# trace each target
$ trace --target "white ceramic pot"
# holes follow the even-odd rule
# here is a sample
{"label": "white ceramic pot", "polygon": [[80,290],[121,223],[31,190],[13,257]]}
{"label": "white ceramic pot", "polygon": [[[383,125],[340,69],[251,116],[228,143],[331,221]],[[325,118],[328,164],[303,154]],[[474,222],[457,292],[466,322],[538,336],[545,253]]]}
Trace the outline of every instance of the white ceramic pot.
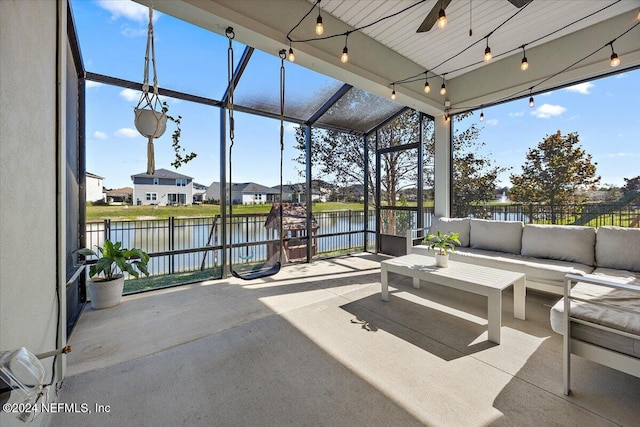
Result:
{"label": "white ceramic pot", "polygon": [[120,303],[122,296],[124,285],[124,276],[120,275],[119,277],[111,281],[97,280],[92,280],[88,282],[88,287],[92,308],[96,309],[102,309],[115,306]]}
{"label": "white ceramic pot", "polygon": [[140,134],[146,137],[158,138],[163,135],[166,129],[167,115],[164,113],[149,109],[138,109],[134,109],[135,115],[135,125]]}
{"label": "white ceramic pot", "polygon": [[436,266],[439,267],[447,267],[448,265],[448,259],[449,255],[447,254],[443,254],[437,253],[435,254]]}

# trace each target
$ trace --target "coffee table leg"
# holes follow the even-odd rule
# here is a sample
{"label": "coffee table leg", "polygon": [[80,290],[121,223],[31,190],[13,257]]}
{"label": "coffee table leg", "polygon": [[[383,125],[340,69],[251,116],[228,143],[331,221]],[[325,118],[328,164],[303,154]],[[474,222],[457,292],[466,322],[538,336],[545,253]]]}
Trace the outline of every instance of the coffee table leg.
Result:
{"label": "coffee table leg", "polygon": [[413,287],[416,289],[420,289],[420,279],[416,278],[413,278]]}
{"label": "coffee table leg", "polygon": [[526,292],[526,279],[524,276],[523,278],[515,282],[513,286],[514,292],[514,317],[525,321],[525,314]]}
{"label": "coffee table leg", "polygon": [[501,316],[502,312],[502,291],[498,289],[488,289],[488,340],[497,344],[500,344]]}
{"label": "coffee table leg", "polygon": [[381,264],[381,299],[384,301],[388,301],[389,297],[388,288],[388,272],[386,266],[387,265]]}

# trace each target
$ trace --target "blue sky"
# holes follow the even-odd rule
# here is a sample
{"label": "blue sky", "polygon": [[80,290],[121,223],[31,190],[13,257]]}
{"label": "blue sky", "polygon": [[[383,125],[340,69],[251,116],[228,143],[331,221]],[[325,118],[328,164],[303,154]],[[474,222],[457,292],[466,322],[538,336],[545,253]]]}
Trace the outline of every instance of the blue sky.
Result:
{"label": "blue sky", "polygon": [[[527,99],[520,100],[484,109],[485,120],[479,123],[482,129],[480,137],[487,144],[485,152],[501,166],[510,167],[518,174],[528,148],[536,146],[545,136],[560,130],[563,134],[578,131],[582,145],[597,163],[603,184],[623,185],[623,179],[640,175],[640,69],[536,96],[536,108],[529,108]],[[134,81],[142,81],[148,14],[147,8],[128,1],[72,0],[71,4],[78,32],[85,70]],[[139,92],[106,85],[88,83],[87,91],[87,170],[106,178],[105,187],[114,188],[133,185],[129,176],[146,171],[146,139],[138,134],[133,123],[133,109],[138,102]],[[226,86],[227,39],[163,14],[154,12],[154,23],[159,86],[219,100]],[[279,184],[279,121],[240,113],[236,113],[236,136],[233,157],[233,182],[253,181],[270,186]],[[195,181],[206,185],[219,180],[219,109],[189,102],[168,99],[171,114],[183,116],[181,145],[189,152],[194,150],[199,157],[176,171],[192,177]],[[236,93],[236,102],[250,99],[251,95],[258,94],[277,101],[279,58],[266,53],[256,51]],[[336,90],[342,83],[287,62],[287,102],[291,109],[321,99],[322,90]],[[299,155],[295,149],[294,124],[285,126],[285,154],[284,183],[302,181],[298,171],[301,167],[291,160]],[[156,168],[172,169],[171,123],[165,135],[155,141]],[[236,63],[245,46],[234,42]],[[501,177],[501,185],[509,185],[507,173]],[[478,121],[479,112],[469,119]]]}

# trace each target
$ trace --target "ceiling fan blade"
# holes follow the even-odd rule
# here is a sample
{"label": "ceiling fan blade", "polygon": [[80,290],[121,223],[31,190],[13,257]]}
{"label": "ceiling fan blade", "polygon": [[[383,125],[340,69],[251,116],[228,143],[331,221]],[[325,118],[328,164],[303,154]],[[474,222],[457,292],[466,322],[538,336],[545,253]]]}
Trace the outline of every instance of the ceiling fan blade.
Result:
{"label": "ceiling fan blade", "polygon": [[508,0],[511,4],[518,8],[522,8],[525,5],[530,1],[532,0]]}
{"label": "ceiling fan blade", "polygon": [[437,2],[431,10],[417,30],[416,33],[426,32],[430,30],[435,24],[438,18],[439,14],[440,8],[445,9],[447,8],[451,1],[452,0],[443,0]]}

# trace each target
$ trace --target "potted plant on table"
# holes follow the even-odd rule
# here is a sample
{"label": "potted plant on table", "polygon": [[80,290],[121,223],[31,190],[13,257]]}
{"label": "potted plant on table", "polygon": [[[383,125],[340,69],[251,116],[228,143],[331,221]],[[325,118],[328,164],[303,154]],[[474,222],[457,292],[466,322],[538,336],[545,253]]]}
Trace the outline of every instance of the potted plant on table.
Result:
{"label": "potted plant on table", "polygon": [[443,233],[438,230],[436,234],[430,234],[424,239],[424,243],[428,245],[429,249],[435,251],[436,266],[441,267],[448,267],[448,258],[449,252],[454,252],[456,244],[460,245],[459,234],[453,232]]}
{"label": "potted plant on table", "polygon": [[148,277],[147,265],[149,260],[149,255],[140,249],[124,249],[121,242],[114,243],[109,240],[105,240],[103,247],[97,246],[97,252],[87,248],[80,249],[75,252],[81,255],[98,257],[96,263],[90,266],[89,273],[90,279],[88,286],[92,308],[101,309],[111,307],[120,303],[124,285],[124,272],[137,278],[141,273]]}

